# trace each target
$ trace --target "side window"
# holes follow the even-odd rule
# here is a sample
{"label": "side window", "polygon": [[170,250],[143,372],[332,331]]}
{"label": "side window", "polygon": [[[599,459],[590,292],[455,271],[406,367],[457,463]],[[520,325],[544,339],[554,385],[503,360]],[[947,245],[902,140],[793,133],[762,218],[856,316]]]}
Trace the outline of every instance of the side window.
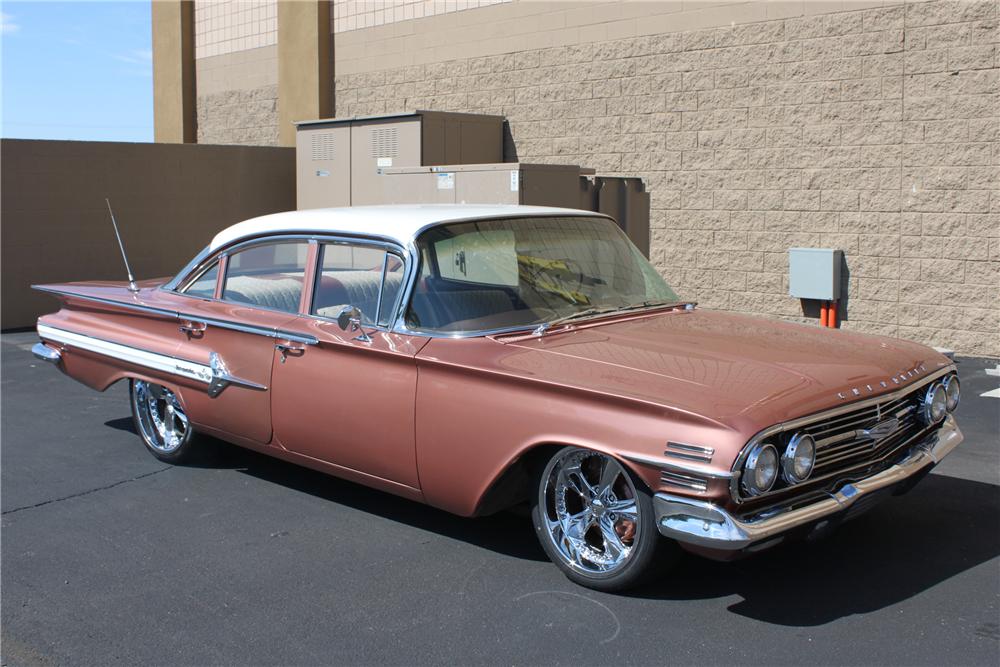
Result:
{"label": "side window", "polygon": [[187,285],[181,292],[188,295],[204,298],[214,298],[218,277],[219,263],[215,262],[210,268],[201,273],[201,275]]}
{"label": "side window", "polygon": [[231,255],[228,260],[223,293],[224,300],[292,313],[297,313],[303,288],[308,244],[301,242],[285,242],[255,246]]}
{"label": "side window", "polygon": [[382,249],[369,246],[337,243],[325,243],[320,247],[320,269],[317,275],[311,313],[322,317],[336,318],[342,308],[347,305],[354,306],[361,310],[364,324],[374,324],[377,316],[379,326],[387,326],[390,322],[392,314],[391,310],[402,286],[403,262],[399,257]]}

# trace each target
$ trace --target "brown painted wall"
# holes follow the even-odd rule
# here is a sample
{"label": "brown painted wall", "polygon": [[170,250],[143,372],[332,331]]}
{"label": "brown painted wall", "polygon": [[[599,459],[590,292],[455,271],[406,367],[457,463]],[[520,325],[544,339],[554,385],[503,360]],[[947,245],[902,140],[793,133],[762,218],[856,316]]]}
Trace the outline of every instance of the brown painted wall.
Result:
{"label": "brown painted wall", "polygon": [[94,279],[124,279],[125,274],[104,200],[110,197],[136,277],[140,279],[173,274],[209,241],[218,230],[248,217],[295,208],[294,149],[286,148],[169,144],[15,140],[0,141],[2,240],[2,298],[0,324],[4,329],[32,326],[37,316],[56,308],[53,298],[29,289],[29,284]]}

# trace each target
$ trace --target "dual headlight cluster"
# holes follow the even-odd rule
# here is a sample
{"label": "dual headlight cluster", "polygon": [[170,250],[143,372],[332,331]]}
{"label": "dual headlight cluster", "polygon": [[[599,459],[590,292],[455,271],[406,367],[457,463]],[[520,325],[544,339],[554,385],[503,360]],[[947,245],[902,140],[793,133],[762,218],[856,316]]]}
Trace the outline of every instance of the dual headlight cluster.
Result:
{"label": "dual headlight cluster", "polygon": [[[813,471],[816,454],[816,443],[812,436],[804,432],[797,432],[790,439],[780,455],[777,447],[769,442],[757,443],[750,452],[745,461],[741,481],[744,492],[752,497],[771,491],[780,476],[789,487],[807,480]],[[957,375],[952,374],[945,377],[942,381],[931,384],[921,395],[919,413],[921,421],[927,426],[938,424],[951,412],[957,408],[960,398],[960,385]]]}
{"label": "dual headlight cluster", "polygon": [[957,408],[960,398],[960,383],[956,374],[946,376],[941,382],[936,382],[930,385],[923,395],[920,406],[920,418],[925,426],[933,425],[942,421],[946,415]]}
{"label": "dual headlight cluster", "polygon": [[776,447],[769,443],[760,443],[753,448],[745,461],[742,482],[744,490],[748,495],[755,496],[770,491],[780,475],[789,485],[797,484],[806,480],[812,472],[815,463],[816,445],[812,436],[803,432],[798,432],[791,437],[780,456]]}

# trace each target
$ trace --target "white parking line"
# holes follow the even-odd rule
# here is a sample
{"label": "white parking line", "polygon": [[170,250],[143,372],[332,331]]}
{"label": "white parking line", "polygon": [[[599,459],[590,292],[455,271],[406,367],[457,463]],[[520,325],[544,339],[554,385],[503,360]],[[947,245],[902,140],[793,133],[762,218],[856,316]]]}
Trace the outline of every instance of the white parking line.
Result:
{"label": "white parking line", "polygon": [[985,369],[986,375],[996,376],[1000,376],[1000,363],[994,368],[990,369],[990,368]]}
{"label": "white parking line", "polygon": [[1000,388],[998,388],[993,390],[985,392],[979,395],[982,397],[995,398],[1000,399]]}

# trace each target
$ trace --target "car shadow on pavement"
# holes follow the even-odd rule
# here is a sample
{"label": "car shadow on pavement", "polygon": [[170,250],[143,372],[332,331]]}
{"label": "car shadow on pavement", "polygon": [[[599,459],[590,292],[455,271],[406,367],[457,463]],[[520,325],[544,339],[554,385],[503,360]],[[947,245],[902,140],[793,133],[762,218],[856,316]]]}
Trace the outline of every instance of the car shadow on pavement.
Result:
{"label": "car shadow on pavement", "polygon": [[672,573],[654,587],[643,592],[642,597],[678,600],[739,596],[743,599],[728,608],[735,614],[770,623],[795,627],[817,626],[851,615],[868,613],[901,602],[1000,555],[1000,486],[931,474],[905,496],[889,498],[864,515],[844,524],[826,538],[813,542],[793,542],[739,561],[719,563],[688,555]]}
{"label": "car shadow on pavement", "polygon": [[[355,509],[478,546],[487,550],[526,560],[543,561],[547,559],[536,539],[528,517],[506,512],[475,519],[464,518],[412,501],[271,457],[212,438],[205,438],[208,451],[195,462],[185,463],[184,467],[231,469],[250,476]],[[131,417],[106,421],[105,426],[135,433]]]}
{"label": "car shadow on pavement", "polygon": [[[624,596],[671,600],[727,598],[736,594],[743,599],[729,607],[730,612],[765,622],[793,627],[818,626],[850,615],[863,614],[896,604],[1000,555],[1000,486],[940,475],[931,474],[903,497],[890,497],[865,514],[845,524],[827,537],[814,542],[792,542],[741,560],[722,563],[687,554],[660,581]],[[546,561],[527,516],[508,512],[471,520],[213,439],[207,458],[190,466],[233,470],[320,498],[513,557],[536,561]],[[130,417],[106,422],[107,427],[134,431]]]}

